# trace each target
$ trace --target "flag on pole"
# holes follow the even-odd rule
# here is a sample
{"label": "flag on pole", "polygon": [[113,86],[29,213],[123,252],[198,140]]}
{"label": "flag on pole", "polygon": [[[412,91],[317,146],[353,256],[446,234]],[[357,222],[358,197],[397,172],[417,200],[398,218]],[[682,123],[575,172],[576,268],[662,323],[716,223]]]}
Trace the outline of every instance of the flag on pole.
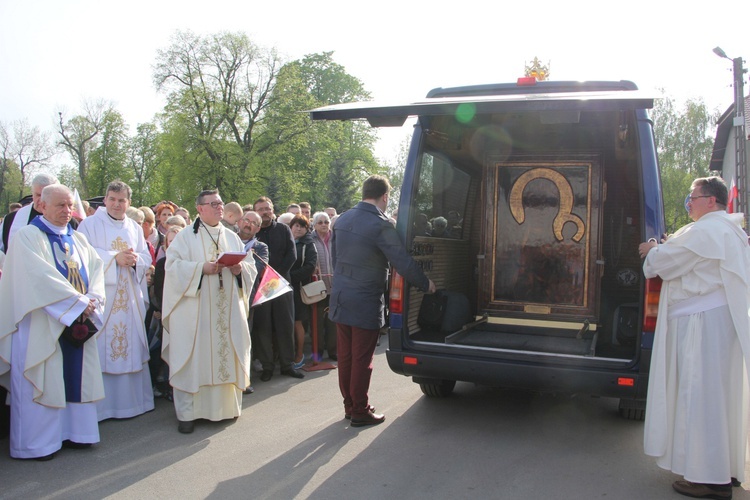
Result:
{"label": "flag on pole", "polygon": [[253,298],[251,308],[263,303],[274,299],[293,290],[290,284],[269,265],[267,265],[264,272],[256,293]]}
{"label": "flag on pole", "polygon": [[731,182],[728,196],[727,211],[730,214],[735,212],[735,203],[738,198],[738,189],[735,183],[734,176]]}
{"label": "flag on pole", "polygon": [[74,201],[75,205],[73,211],[73,217],[78,218],[76,219],[82,220],[86,218],[87,216],[81,199],[78,190],[74,188]]}

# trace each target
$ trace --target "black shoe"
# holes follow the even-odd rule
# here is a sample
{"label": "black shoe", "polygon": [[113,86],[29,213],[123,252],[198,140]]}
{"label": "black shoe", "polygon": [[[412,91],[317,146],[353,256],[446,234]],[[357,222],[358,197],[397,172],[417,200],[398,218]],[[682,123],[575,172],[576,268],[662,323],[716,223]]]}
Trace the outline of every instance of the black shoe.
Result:
{"label": "black shoe", "polygon": [[366,426],[377,425],[385,421],[385,416],[381,414],[376,414],[370,411],[369,411],[364,415],[356,418],[352,417],[351,422],[351,427],[361,427]]}
{"label": "black shoe", "polygon": [[692,483],[686,480],[678,480],[673,483],[673,489],[680,494],[695,498],[705,498],[722,500],[723,499],[731,500],[732,496],[732,489],[731,482],[725,485]]}
{"label": "black shoe", "polygon": [[731,479],[731,483],[733,487],[741,487],[741,482],[736,478],[732,477]]}
{"label": "black shoe", "polygon": [[288,376],[295,378],[300,379],[304,378],[304,374],[300,371],[292,368],[293,369],[283,370],[281,373]]}
{"label": "black shoe", "polygon": [[329,354],[329,358],[334,361],[337,361],[337,355],[335,354]]}
{"label": "black shoe", "polygon": [[272,378],[273,374],[273,370],[266,370],[264,369],[261,374],[260,379],[262,381],[268,381]]}
{"label": "black shoe", "polygon": [[252,386],[248,386],[243,392],[243,394],[252,394],[254,393],[254,389]]}
{"label": "black shoe", "polygon": [[51,454],[45,456],[32,458],[34,459],[32,460],[43,462],[49,461],[55,458],[55,453],[51,453]]}
{"label": "black shoe", "polygon": [[93,445],[90,443],[81,443],[73,442],[69,440],[65,440],[62,444],[63,449],[64,448],[73,449],[86,449],[91,447]]}
{"label": "black shoe", "polygon": [[188,434],[193,432],[194,430],[194,421],[179,421],[178,427],[178,431],[181,433]]}

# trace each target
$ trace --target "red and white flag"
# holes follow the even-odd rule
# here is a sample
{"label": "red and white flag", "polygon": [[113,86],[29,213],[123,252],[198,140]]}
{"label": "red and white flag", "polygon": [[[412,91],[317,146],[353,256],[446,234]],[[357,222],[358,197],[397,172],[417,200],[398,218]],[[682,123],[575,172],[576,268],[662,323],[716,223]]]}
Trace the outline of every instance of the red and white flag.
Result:
{"label": "red and white flag", "polygon": [[87,215],[81,200],[78,190],[74,188],[74,202],[73,217],[74,217],[80,220],[86,219]]}
{"label": "red and white flag", "polygon": [[286,293],[293,291],[291,285],[269,265],[266,265],[262,278],[259,284],[258,289],[252,301],[251,307],[254,307],[270,300],[272,300]]}
{"label": "red and white flag", "polygon": [[734,177],[732,179],[728,195],[727,212],[731,214],[735,212],[735,205],[738,198],[738,189],[735,183]]}

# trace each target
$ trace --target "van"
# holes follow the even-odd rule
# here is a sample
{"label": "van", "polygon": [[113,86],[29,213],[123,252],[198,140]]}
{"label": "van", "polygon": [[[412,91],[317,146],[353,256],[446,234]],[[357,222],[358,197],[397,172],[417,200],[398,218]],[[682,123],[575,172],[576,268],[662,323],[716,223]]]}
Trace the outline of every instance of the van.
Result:
{"label": "van", "polygon": [[433,89],[423,100],[402,105],[355,103],[330,106],[310,111],[312,120],[366,119],[374,126],[400,126],[410,116],[416,119],[399,201],[397,229],[415,259],[441,292],[430,297],[407,285],[395,272],[391,278],[387,359],[392,371],[411,377],[428,397],[446,397],[459,381],[490,386],[549,392],[579,393],[619,399],[620,414],[631,419],[644,418],[650,359],[661,282],[643,278],[637,244],[665,233],[664,211],[652,122],[648,114],[654,100],[629,81],[553,82],[524,78],[515,83]]}

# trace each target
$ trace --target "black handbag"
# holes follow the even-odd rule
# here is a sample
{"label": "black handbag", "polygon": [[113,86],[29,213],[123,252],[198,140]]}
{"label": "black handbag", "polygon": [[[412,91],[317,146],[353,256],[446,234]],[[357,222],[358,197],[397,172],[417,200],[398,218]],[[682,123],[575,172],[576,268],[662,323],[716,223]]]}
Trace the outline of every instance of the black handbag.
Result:
{"label": "black handbag", "polygon": [[90,320],[88,319],[83,320],[81,316],[69,326],[66,326],[60,337],[75,347],[81,347],[88,340],[96,334],[98,330]]}

